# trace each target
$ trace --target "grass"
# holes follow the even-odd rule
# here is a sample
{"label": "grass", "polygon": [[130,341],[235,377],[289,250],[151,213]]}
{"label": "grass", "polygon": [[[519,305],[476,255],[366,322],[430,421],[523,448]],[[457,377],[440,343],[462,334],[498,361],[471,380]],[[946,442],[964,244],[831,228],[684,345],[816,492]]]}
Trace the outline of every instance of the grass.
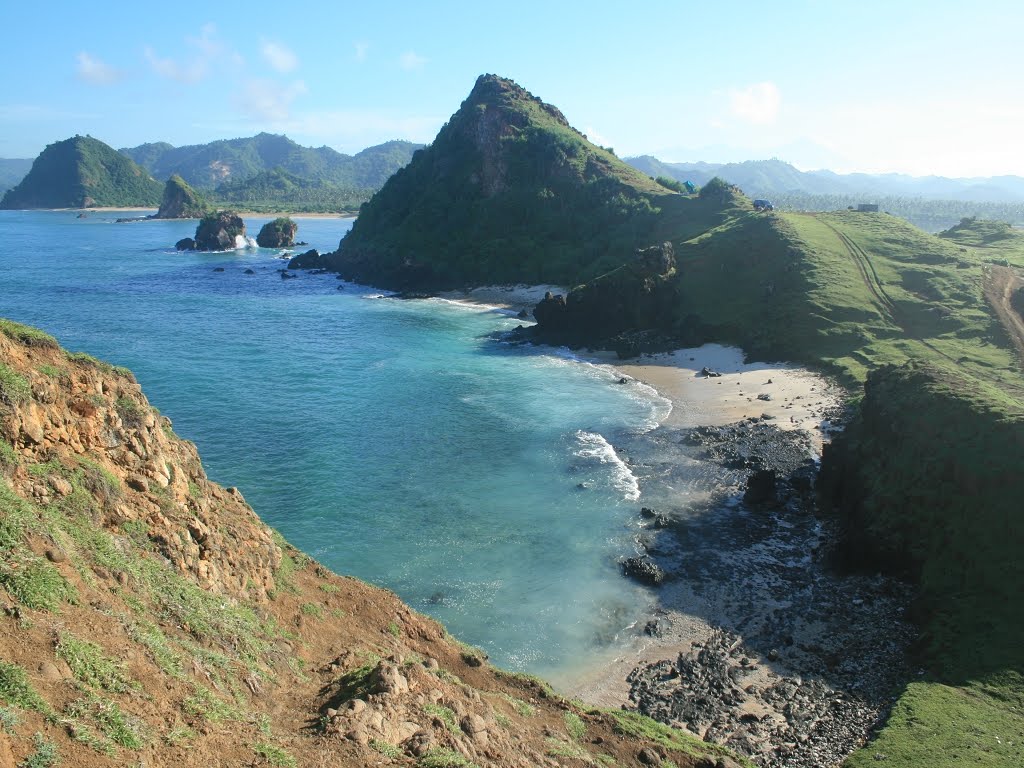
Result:
{"label": "grass", "polygon": [[317,618],[323,618],[323,607],[313,602],[302,603],[300,607],[300,611],[303,615],[310,616]]}
{"label": "grass", "polygon": [[262,758],[265,763],[276,768],[297,768],[298,764],[294,757],[281,747],[265,742],[258,742],[253,747],[253,751]]}
{"label": "grass", "polygon": [[[184,660],[180,652],[174,648],[159,626],[143,618],[132,620],[126,617],[122,620],[129,636],[136,642],[145,647],[152,659],[163,672],[176,679],[185,679]],[[145,611],[145,606],[140,603],[141,608]]]}
{"label": "grass", "polygon": [[202,684],[196,684],[194,692],[183,701],[183,709],[187,714],[201,718],[210,723],[215,724],[227,721],[235,721],[244,720],[244,714],[235,706],[226,702]]}
{"label": "grass", "polygon": [[318,585],[319,589],[326,594],[331,595],[337,594],[341,588],[334,584],[325,582]]}
{"label": "grass", "polygon": [[[105,700],[93,694],[89,694],[86,698],[75,702],[68,706],[66,713],[72,726],[82,730],[86,742],[96,750],[109,755],[113,752],[110,744],[133,750],[143,749],[147,742],[146,727],[141,720],[123,711],[116,702]],[[99,731],[90,735],[92,727]]]}
{"label": "grass", "polygon": [[198,736],[197,732],[186,726],[175,726],[162,737],[165,744],[169,746],[174,747],[191,742]]}
{"label": "grass", "polygon": [[38,329],[5,319],[0,318],[0,333],[21,344],[28,346],[56,349],[60,347],[55,338]]}
{"label": "grass", "polygon": [[20,720],[17,712],[13,709],[0,706],[0,730],[9,734],[14,734],[19,724]]}
{"label": "grass", "polygon": [[17,768],[51,768],[60,764],[60,758],[58,750],[55,744],[44,737],[41,733],[38,732],[33,735],[33,747],[34,751],[19,764]]}
{"label": "grass", "polygon": [[532,705],[525,701],[516,697],[504,693],[499,695],[509,703],[518,714],[523,717],[532,717],[535,713],[535,709]]}
{"label": "grass", "polygon": [[578,744],[550,737],[547,740],[547,748],[545,754],[552,757],[564,757],[591,763],[592,759],[588,752]]}
{"label": "grass", "polygon": [[403,753],[401,749],[395,745],[378,739],[371,739],[369,743],[370,747],[382,755],[391,759],[398,759],[402,757]]}
{"label": "grass", "polygon": [[570,712],[564,712],[564,720],[567,732],[572,739],[576,741],[581,741],[585,738],[587,729],[581,718],[576,713]]}
{"label": "grass", "polygon": [[459,729],[458,720],[455,712],[451,709],[442,705],[431,703],[425,703],[421,709],[424,713],[440,719],[448,730],[453,733],[459,733]]}
{"label": "grass", "polygon": [[0,403],[6,403],[12,405],[27,402],[31,396],[31,388],[27,379],[16,372],[4,363],[0,361]]}
{"label": "grass", "polygon": [[396,638],[401,638],[401,628],[396,622],[392,621],[388,623],[387,629],[390,634]]}
{"label": "grass", "polygon": [[0,438],[0,471],[10,471],[14,469],[19,465],[20,461],[19,455],[12,445],[2,438]]}
{"label": "grass", "polygon": [[449,748],[440,746],[430,748],[425,755],[420,758],[417,762],[418,768],[476,768],[475,764],[470,761],[462,755]]}
{"label": "grass", "polygon": [[19,709],[35,711],[48,716],[52,714],[50,707],[41,697],[31,684],[24,669],[16,664],[0,660],[0,701]]}
{"label": "grass", "polygon": [[114,662],[105,656],[98,645],[76,637],[69,633],[62,633],[55,648],[57,656],[67,662],[75,678],[88,687],[101,689],[109,692],[118,693],[128,692],[139,686],[124,671],[121,665]]}
{"label": "grass", "polygon": [[697,758],[709,755],[726,756],[745,766],[752,766],[750,762],[715,744],[705,742],[683,731],[670,727],[638,713],[619,710],[608,710],[615,721],[613,729],[616,733],[655,743],[669,750],[679,752],[693,758]]}
{"label": "grass", "polygon": [[527,673],[508,671],[499,669],[495,669],[495,674],[499,677],[515,683],[523,687],[535,689],[541,697],[556,700],[560,698],[547,682],[533,675]]}

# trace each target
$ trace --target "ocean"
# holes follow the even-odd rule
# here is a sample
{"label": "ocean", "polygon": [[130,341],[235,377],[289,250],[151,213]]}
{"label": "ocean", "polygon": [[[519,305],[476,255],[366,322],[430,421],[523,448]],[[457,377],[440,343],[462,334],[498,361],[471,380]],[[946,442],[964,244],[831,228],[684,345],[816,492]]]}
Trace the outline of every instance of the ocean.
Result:
{"label": "ocean", "polygon": [[[279,252],[263,248],[205,254],[175,252],[173,242],[194,233],[195,221],[114,222],[127,213],[1,212],[0,217],[0,316],[49,331],[65,346],[132,369],[152,404],[172,420],[177,434],[196,443],[211,480],[240,489],[261,518],[330,569],[391,589],[414,608],[437,618],[459,639],[482,647],[499,666],[565,679],[620,643],[652,599],[648,592],[623,578],[617,560],[633,551],[646,488],[612,447],[653,429],[670,405],[644,385],[621,386],[613,368],[581,361],[565,350],[508,344],[501,335],[521,323],[507,311],[437,299],[400,301],[327,274],[281,279]],[[298,238],[323,251],[335,249],[351,220],[299,219]],[[251,235],[269,218],[247,217]]]}

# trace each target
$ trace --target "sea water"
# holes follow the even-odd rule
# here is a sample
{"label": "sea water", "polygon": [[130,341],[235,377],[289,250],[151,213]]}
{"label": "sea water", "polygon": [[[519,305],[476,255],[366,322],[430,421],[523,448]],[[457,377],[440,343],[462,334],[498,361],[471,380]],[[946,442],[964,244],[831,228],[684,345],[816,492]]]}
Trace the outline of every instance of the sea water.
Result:
{"label": "sea water", "polygon": [[[647,387],[621,384],[611,368],[583,363],[563,350],[507,344],[500,336],[520,323],[506,311],[439,300],[397,300],[326,274],[282,279],[280,251],[248,248],[218,253],[175,252],[173,243],[193,233],[195,221],[114,222],[125,213],[0,212],[0,316],[43,328],[66,346],[132,369],[152,403],[172,420],[177,434],[196,442],[211,480],[239,487],[259,515],[294,544],[332,569],[391,589],[412,606],[439,619],[459,638],[486,649],[496,664],[563,678],[615,644],[647,605],[650,596],[621,576],[617,560],[632,550],[643,489],[613,445],[654,427],[667,404]],[[298,237],[322,251],[335,249],[351,220],[300,219]],[[253,233],[268,219],[252,217],[245,221]]]}

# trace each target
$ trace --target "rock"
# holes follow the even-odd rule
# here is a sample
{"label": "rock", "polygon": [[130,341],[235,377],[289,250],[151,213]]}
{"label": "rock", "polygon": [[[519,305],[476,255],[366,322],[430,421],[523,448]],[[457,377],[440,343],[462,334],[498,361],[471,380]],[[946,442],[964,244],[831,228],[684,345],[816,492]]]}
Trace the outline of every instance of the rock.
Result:
{"label": "rock", "polygon": [[282,279],[294,279],[298,276],[288,273],[287,271],[282,271],[281,270],[280,275]]}
{"label": "rock", "polygon": [[563,322],[566,314],[566,304],[565,297],[561,294],[553,295],[549,290],[543,298],[536,306],[533,311],[533,315],[539,326],[559,327]]}
{"label": "rock", "polygon": [[643,507],[640,511],[641,517],[646,518],[654,518],[657,513],[652,509],[647,507]]}
{"label": "rock", "polygon": [[518,312],[516,316],[519,319],[529,319],[529,313],[524,309]]}
{"label": "rock", "polygon": [[[311,249],[290,259],[287,266],[290,269],[313,269],[320,268],[322,264],[322,255],[315,249]],[[340,275],[338,279],[342,279]]]}
{"label": "rock", "polygon": [[61,550],[54,547],[46,550],[45,555],[50,562],[57,563],[64,563],[67,559],[66,554]]}
{"label": "rock", "polygon": [[406,740],[405,745],[405,751],[415,757],[422,757],[428,752],[433,743],[433,736],[429,731],[419,730]]}
{"label": "rock", "polygon": [[279,217],[265,224],[258,234],[256,239],[258,246],[266,248],[286,248],[294,245],[297,224],[291,219],[287,217]]}
{"label": "rock", "polygon": [[213,272],[221,272],[219,273],[225,272],[225,268],[223,267],[217,267],[213,269]]}
{"label": "rock", "polygon": [[72,484],[65,479],[57,475],[53,475],[48,480],[49,484],[53,490],[61,496],[65,497],[71,495],[74,490]]}
{"label": "rock", "polygon": [[777,502],[777,480],[775,470],[762,469],[755,472],[748,477],[743,499],[745,503],[754,505],[769,504]]}
{"label": "rock", "polygon": [[721,373],[709,368],[705,366],[700,370],[700,375],[707,377],[721,377]]}
{"label": "rock", "polygon": [[666,574],[663,569],[647,557],[632,557],[622,561],[621,566],[624,575],[641,583],[659,587],[664,582]]}
{"label": "rock", "polygon": [[661,757],[652,749],[648,747],[643,747],[637,754],[637,758],[640,763],[644,765],[655,766],[661,765]]}
{"label": "rock", "polygon": [[192,250],[197,250],[195,239],[186,237],[176,242],[175,247],[177,251]]}
{"label": "rock", "polygon": [[204,215],[208,209],[208,206],[201,196],[177,174],[173,174],[165,184],[162,200],[157,213],[151,218],[164,219],[198,218]]}
{"label": "rock", "polygon": [[38,667],[40,675],[43,679],[49,682],[57,682],[63,679],[63,675],[57,665],[49,661],[44,661]]}
{"label": "rock", "polygon": [[255,271],[250,268],[248,268],[244,270],[243,274],[250,275],[256,274],[255,273]]}
{"label": "rock", "polygon": [[232,249],[236,247],[236,237],[246,235],[245,223],[235,211],[220,211],[204,216],[200,221],[195,234],[195,248],[198,250],[215,251]]}

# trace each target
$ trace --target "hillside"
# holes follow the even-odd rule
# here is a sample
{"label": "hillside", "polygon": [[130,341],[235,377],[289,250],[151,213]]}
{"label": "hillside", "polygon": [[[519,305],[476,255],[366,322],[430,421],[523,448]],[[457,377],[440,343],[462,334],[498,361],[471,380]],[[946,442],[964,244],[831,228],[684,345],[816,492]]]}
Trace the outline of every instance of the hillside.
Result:
{"label": "hillside", "polygon": [[352,229],[324,265],[361,281],[392,288],[438,288],[497,282],[576,282],[618,265],[624,252],[645,245],[659,215],[687,207],[688,198],[665,189],[619,160],[614,154],[587,141],[556,108],[538,99],[510,80],[485,74],[429,147],[421,151],[364,206]]}
{"label": "hillside", "polygon": [[223,488],[208,481],[194,446],[176,437],[170,421],[149,405],[131,374],[83,355],[65,353],[46,333],[0,320],[0,586],[6,593],[0,627],[0,766],[211,766],[403,765],[424,768],[607,764],[621,765],[738,766],[726,752],[632,714],[579,709],[535,679],[493,669],[479,650],[457,643],[434,621],[409,609],[391,593],[330,572],[297,551],[261,522],[236,488]]}
{"label": "hillside", "polygon": [[253,211],[274,211],[289,210],[309,212],[345,212],[358,213],[360,205],[372,196],[374,188],[344,186],[318,179],[303,178],[277,168],[269,171],[263,171],[243,180],[224,182],[212,193],[218,203]]}
{"label": "hillside", "polygon": [[152,178],[147,171],[99,140],[86,136],[76,136],[47,146],[35,160],[30,171],[20,183],[5,194],[0,204],[3,209],[123,206],[156,207],[161,199],[163,186]]}
{"label": "hillside", "polygon": [[145,144],[119,150],[147,169],[157,178],[166,178],[175,173],[196,188],[211,190],[225,183],[237,184],[265,172],[279,170],[311,183],[344,187],[377,189],[399,168],[406,164],[419,145],[401,141],[393,141],[365,149],[354,156],[345,155],[325,146],[317,148],[302,147],[286,136],[263,133],[253,137],[214,141],[206,144],[177,147],[162,142]]}

